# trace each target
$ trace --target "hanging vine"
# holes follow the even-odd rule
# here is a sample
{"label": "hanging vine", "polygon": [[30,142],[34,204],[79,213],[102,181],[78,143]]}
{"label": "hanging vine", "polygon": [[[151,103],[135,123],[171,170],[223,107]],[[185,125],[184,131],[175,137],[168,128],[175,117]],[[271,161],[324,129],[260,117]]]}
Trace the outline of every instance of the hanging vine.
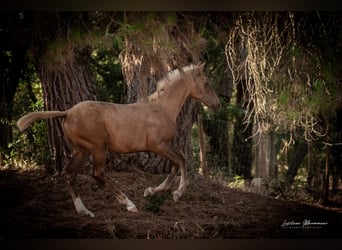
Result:
{"label": "hanging vine", "polygon": [[[321,73],[321,57],[313,43],[302,44],[298,41],[299,31],[304,30],[303,26],[308,24],[306,19],[298,19],[293,12],[281,13],[254,13],[242,13],[237,17],[234,25],[228,35],[228,41],[225,48],[225,55],[235,84],[244,80],[244,94],[247,104],[245,115],[245,123],[253,122],[256,128],[254,136],[263,134],[271,130],[289,132],[289,136],[284,145],[293,143],[295,137],[299,137],[303,134],[305,139],[309,141],[325,135],[325,128],[321,127],[319,115],[321,111],[319,98],[330,94]],[[327,101],[324,105],[331,105],[331,101]]]}

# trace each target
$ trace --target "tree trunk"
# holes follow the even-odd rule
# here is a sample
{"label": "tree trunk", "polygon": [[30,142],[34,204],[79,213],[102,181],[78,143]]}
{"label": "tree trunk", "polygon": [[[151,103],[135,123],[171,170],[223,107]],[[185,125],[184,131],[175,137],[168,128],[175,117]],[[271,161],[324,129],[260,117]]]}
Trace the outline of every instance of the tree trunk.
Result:
{"label": "tree trunk", "polygon": [[[337,193],[338,192],[339,180],[342,180],[342,145],[335,145],[331,147],[331,154],[332,158],[331,161],[332,171],[332,191],[333,193]],[[340,131],[341,138],[342,140],[342,134]]]}
{"label": "tree trunk", "polygon": [[[255,161],[256,169],[256,177],[264,179],[275,178],[277,177],[276,154],[276,149],[275,136],[273,131],[270,131],[270,132],[264,135],[260,135],[262,136],[260,140],[256,147]],[[257,137],[256,140],[259,140]]]}
{"label": "tree trunk", "polygon": [[[244,179],[251,179],[252,153],[252,139],[251,139],[253,127],[252,123],[246,124],[248,125],[244,124],[244,116],[240,113],[236,119],[234,128],[233,149],[232,148],[233,156],[233,162],[232,166],[233,174],[240,176],[243,176]],[[237,90],[237,104],[241,106],[244,109],[247,104],[247,102],[243,95],[244,81],[240,81],[236,86]]]}
{"label": "tree trunk", "polygon": [[277,159],[276,140],[276,136],[274,131],[270,131],[270,135],[269,133],[270,139],[270,177],[275,179],[278,178],[278,170]]}
{"label": "tree trunk", "polygon": [[202,116],[199,112],[197,122],[198,122],[198,126],[199,142],[200,150],[199,155],[200,153],[200,164],[199,171],[203,176],[207,177],[209,176],[209,172],[207,162],[206,156],[205,141],[205,137],[203,127],[203,121]]}
{"label": "tree trunk", "polygon": [[10,58],[5,55],[0,55],[0,106],[0,155],[8,150],[8,143],[12,141],[12,130],[11,125],[12,115],[13,101],[20,77],[25,65],[25,54],[26,50],[22,48],[13,48],[12,54],[13,54]]}
{"label": "tree trunk", "polygon": [[256,177],[265,179],[266,178],[269,176],[268,171],[269,170],[267,166],[269,165],[269,158],[267,154],[267,137],[262,135],[261,134],[262,138],[260,140],[257,138],[255,139],[259,141],[259,142],[256,147],[255,161],[256,169]]}
{"label": "tree trunk", "polygon": [[[83,50],[74,49],[72,59],[65,64],[62,71],[56,69],[50,65],[40,64],[38,66],[39,76],[43,86],[44,102],[44,110],[66,110],[78,103],[85,100],[96,100],[93,74],[90,64],[90,49],[81,49]],[[54,161],[52,166],[47,166],[47,170],[52,170],[60,173],[68,163],[71,151],[71,150],[64,138],[62,127],[63,119],[61,118],[54,118],[47,121],[49,144]]]}
{"label": "tree trunk", "polygon": [[290,155],[289,164],[288,162],[289,168],[286,174],[286,180],[289,185],[291,185],[293,182],[301,163],[303,160],[307,152],[307,143],[303,142],[299,142],[295,144],[292,152]]}
{"label": "tree trunk", "polygon": [[17,87],[27,65],[26,54],[28,46],[27,39],[27,19],[23,20],[19,14],[19,12],[2,12],[0,18],[1,27],[0,30],[0,103],[0,166],[2,154],[8,153],[8,143],[12,141],[12,116],[13,102]]}
{"label": "tree trunk", "polygon": [[323,204],[327,204],[329,200],[329,182],[330,170],[329,172],[330,166],[330,155],[331,147],[330,145],[326,145],[326,156],[325,167],[324,176],[323,193]]}

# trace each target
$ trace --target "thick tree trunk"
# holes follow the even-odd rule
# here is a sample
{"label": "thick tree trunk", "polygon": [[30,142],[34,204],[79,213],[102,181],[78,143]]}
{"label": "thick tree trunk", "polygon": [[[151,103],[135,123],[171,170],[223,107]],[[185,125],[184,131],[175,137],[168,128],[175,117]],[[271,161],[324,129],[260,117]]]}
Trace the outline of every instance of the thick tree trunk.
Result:
{"label": "thick tree trunk", "polygon": [[[39,75],[42,83],[44,96],[44,106],[45,110],[66,110],[78,103],[85,100],[96,100],[94,80],[90,63],[90,49],[85,49],[79,50],[75,49],[73,52],[73,59],[65,64],[62,71],[56,69],[50,65],[42,64],[38,65]],[[68,163],[71,150],[64,138],[62,127],[63,118],[56,118],[47,120],[49,144],[54,161],[52,166],[47,166],[48,170],[53,170],[60,173]]]}

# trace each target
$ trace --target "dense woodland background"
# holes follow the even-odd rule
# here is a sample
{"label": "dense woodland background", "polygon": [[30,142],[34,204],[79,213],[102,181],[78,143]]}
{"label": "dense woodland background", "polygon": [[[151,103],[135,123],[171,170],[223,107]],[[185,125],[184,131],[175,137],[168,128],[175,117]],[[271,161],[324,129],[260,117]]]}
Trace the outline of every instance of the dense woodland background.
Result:
{"label": "dense woodland background", "polygon": [[[183,150],[187,157],[188,168],[193,175],[200,173],[231,187],[260,192],[280,198],[286,197],[331,205],[331,201],[341,194],[342,168],[342,17],[340,12],[152,12],[2,12],[0,19],[0,165],[0,170],[21,168],[33,165],[43,165],[49,173],[60,173],[69,161],[70,149],[64,141],[60,118],[36,123],[22,134],[15,125],[18,118],[28,112],[42,110],[66,110],[82,100],[97,100],[121,103],[144,101],[147,96],[155,90],[157,81],[170,70],[194,63],[206,62],[205,70],[220,97],[222,106],[218,112],[212,113],[193,100],[188,100],[184,106],[178,120],[177,134],[172,143]],[[108,171],[134,166],[149,173],[166,173],[171,170],[169,162],[152,153],[145,152],[128,155],[110,154],[107,159]]]}

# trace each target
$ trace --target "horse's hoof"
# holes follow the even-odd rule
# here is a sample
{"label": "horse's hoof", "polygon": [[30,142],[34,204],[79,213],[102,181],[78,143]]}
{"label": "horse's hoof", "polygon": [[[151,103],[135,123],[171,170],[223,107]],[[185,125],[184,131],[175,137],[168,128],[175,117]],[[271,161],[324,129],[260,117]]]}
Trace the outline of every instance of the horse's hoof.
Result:
{"label": "horse's hoof", "polygon": [[176,203],[180,198],[182,195],[182,193],[176,190],[176,191],[173,192],[173,198]]}
{"label": "horse's hoof", "polygon": [[96,217],[95,216],[93,212],[92,214],[92,212],[88,210],[87,216],[88,215],[92,218]]}
{"label": "horse's hoof", "polygon": [[138,209],[134,206],[132,207],[127,207],[127,210],[130,212],[138,212]]}
{"label": "horse's hoof", "polygon": [[77,213],[87,215],[91,217],[92,218],[96,217],[95,216],[94,213],[93,213],[86,208],[83,203],[81,199],[79,198],[81,197],[76,197],[74,201],[75,206]]}
{"label": "horse's hoof", "polygon": [[90,217],[93,218],[95,217],[94,213],[90,212],[92,211],[86,210],[81,210],[83,211],[78,211],[79,214],[82,214]]}
{"label": "horse's hoof", "polygon": [[94,213],[93,213],[87,209],[85,210],[79,211],[80,214],[83,214],[88,216],[92,218],[96,217],[95,216]]}
{"label": "horse's hoof", "polygon": [[151,187],[149,187],[145,189],[144,193],[144,197],[146,197],[150,195],[153,195],[153,191]]}
{"label": "horse's hoof", "polygon": [[126,197],[127,210],[131,212],[138,212],[138,211],[134,203],[127,198]]}

